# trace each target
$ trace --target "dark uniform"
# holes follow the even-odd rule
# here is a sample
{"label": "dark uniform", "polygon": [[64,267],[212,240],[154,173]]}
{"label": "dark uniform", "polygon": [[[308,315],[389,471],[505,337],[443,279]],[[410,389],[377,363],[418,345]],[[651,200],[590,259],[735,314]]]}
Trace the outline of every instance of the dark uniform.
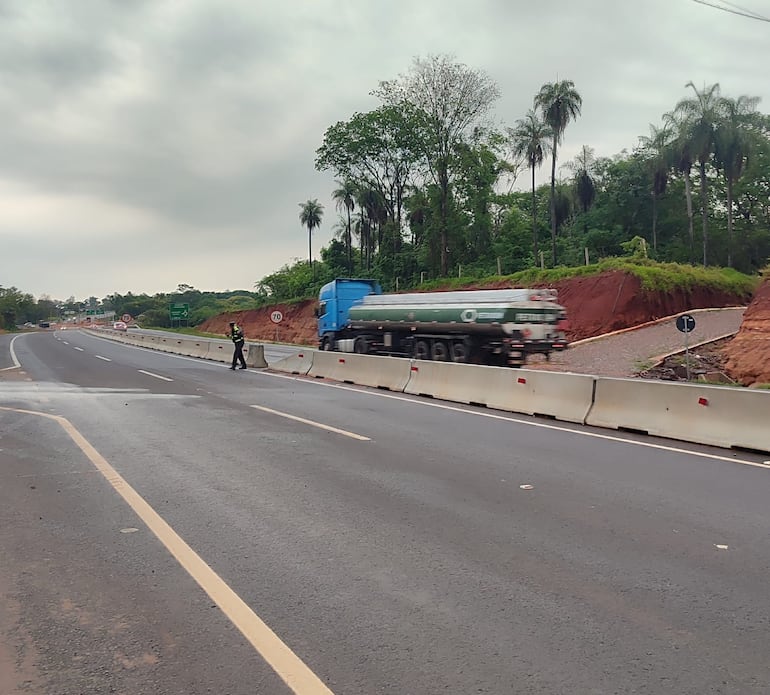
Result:
{"label": "dark uniform", "polygon": [[235,322],[230,322],[230,331],[227,335],[230,337],[234,344],[234,351],[231,370],[236,370],[236,364],[240,361],[241,364],[240,369],[246,369],[247,367],[243,352],[243,348],[245,340],[243,332]]}

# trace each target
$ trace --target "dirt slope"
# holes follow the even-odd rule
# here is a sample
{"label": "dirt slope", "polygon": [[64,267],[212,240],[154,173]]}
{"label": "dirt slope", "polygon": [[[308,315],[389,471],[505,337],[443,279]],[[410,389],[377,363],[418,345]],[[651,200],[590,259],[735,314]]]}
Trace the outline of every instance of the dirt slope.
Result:
{"label": "dirt slope", "polygon": [[731,377],[748,386],[753,384],[770,383],[770,277],[763,282],[745,313],[741,327],[737,335],[724,349],[728,359],[726,368]]}
{"label": "dirt slope", "polygon": [[[558,290],[560,303],[567,308],[570,326],[569,339],[573,341],[636,325],[691,309],[745,305],[748,299],[704,288],[697,288],[691,292],[680,291],[669,293],[643,291],[639,278],[622,271],[612,271],[595,276],[574,278],[557,282],[553,286]],[[201,325],[201,331],[225,334],[230,320],[237,320],[249,340],[276,341],[276,326],[270,320],[271,311],[282,311],[283,320],[278,327],[278,341],[299,344],[313,345],[317,343],[315,318],[312,312],[317,302],[309,300],[296,304],[278,304],[264,308],[213,317]],[[509,283],[500,282],[473,286],[478,289],[508,287]]]}

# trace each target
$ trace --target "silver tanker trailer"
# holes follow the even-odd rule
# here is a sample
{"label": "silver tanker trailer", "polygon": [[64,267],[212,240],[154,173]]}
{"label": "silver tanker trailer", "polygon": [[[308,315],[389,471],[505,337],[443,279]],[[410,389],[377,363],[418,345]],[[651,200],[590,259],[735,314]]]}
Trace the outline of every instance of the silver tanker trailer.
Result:
{"label": "silver tanker trailer", "polygon": [[556,289],[512,289],[383,294],[377,281],[369,279],[336,279],[322,287],[319,294],[318,321],[319,349],[364,354],[389,355],[422,359],[505,366],[522,366],[529,354],[540,353],[548,358],[551,352],[566,349],[566,311],[557,301]]}

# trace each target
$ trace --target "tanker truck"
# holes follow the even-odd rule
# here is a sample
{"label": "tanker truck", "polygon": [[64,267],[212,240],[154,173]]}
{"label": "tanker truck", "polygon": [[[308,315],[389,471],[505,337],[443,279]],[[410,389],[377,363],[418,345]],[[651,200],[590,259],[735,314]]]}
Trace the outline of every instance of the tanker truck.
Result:
{"label": "tanker truck", "polygon": [[566,310],[557,303],[557,291],[550,289],[512,289],[383,294],[380,284],[376,280],[338,278],[321,287],[317,309],[319,349],[352,353],[397,356],[416,359],[517,367],[524,365],[528,355],[539,353],[549,357],[552,352],[566,349]]}

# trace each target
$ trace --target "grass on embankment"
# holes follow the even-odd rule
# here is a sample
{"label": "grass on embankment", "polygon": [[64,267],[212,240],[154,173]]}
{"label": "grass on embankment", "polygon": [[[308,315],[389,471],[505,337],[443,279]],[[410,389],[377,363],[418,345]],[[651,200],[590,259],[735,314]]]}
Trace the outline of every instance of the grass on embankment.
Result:
{"label": "grass on embankment", "polygon": [[729,268],[704,267],[673,263],[660,263],[650,260],[635,260],[611,258],[592,265],[573,267],[559,267],[552,269],[530,269],[509,275],[480,278],[472,281],[468,278],[441,279],[420,285],[420,290],[460,288],[472,282],[476,284],[505,280],[514,285],[527,286],[553,283],[574,277],[589,276],[611,271],[624,271],[638,277],[644,290],[667,292],[681,289],[687,291],[691,291],[696,288],[709,288],[742,297],[748,300],[756,290],[761,280],[756,276],[749,276]]}
{"label": "grass on embankment", "polygon": [[200,331],[193,327],[164,327],[147,325],[141,327],[151,330],[155,330],[197,337],[216,339],[226,339],[226,336],[222,334],[204,332]]}

